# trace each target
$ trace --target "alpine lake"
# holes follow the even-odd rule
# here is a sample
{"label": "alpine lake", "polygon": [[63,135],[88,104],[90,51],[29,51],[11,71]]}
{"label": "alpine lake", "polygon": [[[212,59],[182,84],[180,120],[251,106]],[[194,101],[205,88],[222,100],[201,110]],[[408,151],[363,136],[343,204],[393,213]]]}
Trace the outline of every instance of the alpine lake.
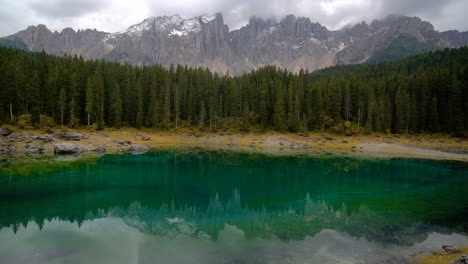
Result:
{"label": "alpine lake", "polygon": [[156,151],[140,155],[122,154],[65,162],[45,160],[0,169],[0,264],[17,263],[214,263],[403,263],[416,254],[439,249],[445,244],[468,247],[468,164],[461,162],[448,162],[406,159],[371,159],[330,156],[319,157],[301,156],[271,156],[260,154],[195,150],[191,151]]}

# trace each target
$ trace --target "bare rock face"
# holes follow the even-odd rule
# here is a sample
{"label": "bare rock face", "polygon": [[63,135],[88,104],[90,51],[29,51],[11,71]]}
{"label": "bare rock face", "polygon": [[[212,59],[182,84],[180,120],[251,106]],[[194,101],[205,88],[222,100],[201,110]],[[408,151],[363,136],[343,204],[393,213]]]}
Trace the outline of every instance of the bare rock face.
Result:
{"label": "bare rock face", "polygon": [[94,30],[80,30],[76,32],[72,28],[67,28],[59,33],[57,31],[52,32],[44,25],[40,25],[36,26],[31,26],[26,29],[6,38],[13,40],[22,42],[29,50],[38,52],[45,51],[46,53],[60,56],[66,53],[75,55],[83,56],[84,59],[92,59],[100,57],[106,50],[106,46],[100,43],[107,33]]}
{"label": "bare rock face", "polygon": [[57,154],[77,154],[82,153],[84,152],[84,148],[81,144],[73,143],[55,143],[54,146],[54,153]]}
{"label": "bare rock face", "polygon": [[336,64],[347,64],[364,62],[369,58],[377,51],[387,47],[392,43],[392,41],[400,36],[410,36],[420,42],[440,47],[459,47],[468,43],[468,38],[465,33],[455,33],[455,35],[460,35],[462,40],[458,42],[450,39],[445,32],[437,32],[431,24],[416,17],[410,17],[390,16],[383,20],[375,20],[369,26],[365,22],[337,32],[337,34],[345,46],[336,54]]}
{"label": "bare rock face", "polygon": [[249,71],[267,65],[275,65],[296,72],[302,69],[314,70],[320,68],[333,65],[334,63],[333,56],[339,48],[340,43],[336,40],[330,37],[334,34],[318,23],[312,23],[309,18],[297,18],[290,14],[279,22],[272,20],[265,20],[257,18],[252,18],[247,26],[231,32],[232,46],[234,52],[241,59],[233,72],[238,72],[242,69]]}
{"label": "bare rock face", "polygon": [[224,74],[228,72],[237,75],[268,65],[274,65],[297,73],[302,69],[311,71],[339,64],[365,63],[376,51],[384,49],[400,36],[409,36],[421,43],[429,44],[439,47],[460,47],[468,44],[468,32],[449,31],[445,32],[435,31],[432,25],[416,17],[390,16],[381,20],[376,20],[369,24],[364,22],[335,31],[331,31],[318,23],[304,17],[287,16],[279,21],[268,19],[252,18],[246,26],[232,31],[225,25],[221,14],[199,16],[191,18],[183,18],[177,15],[171,16],[151,17],[121,32],[109,33],[92,30],[83,30],[75,31],[69,27],[60,32],[51,32],[45,25],[32,26],[11,36],[0,38],[0,45],[9,46],[39,52],[43,50],[49,54],[60,55],[68,54],[81,56],[85,59],[99,59],[136,65],[147,65],[160,64],[167,67],[179,64],[194,67],[206,67],[212,71]]}

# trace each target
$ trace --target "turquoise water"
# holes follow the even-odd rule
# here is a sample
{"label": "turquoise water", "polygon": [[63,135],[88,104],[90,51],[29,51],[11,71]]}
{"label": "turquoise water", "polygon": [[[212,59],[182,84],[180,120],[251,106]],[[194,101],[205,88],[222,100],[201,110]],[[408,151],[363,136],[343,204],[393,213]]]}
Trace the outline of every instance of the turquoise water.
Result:
{"label": "turquoise water", "polygon": [[107,155],[93,161],[79,161],[65,166],[52,162],[0,170],[0,263],[382,263],[399,263],[413,254],[439,248],[444,244],[468,245],[468,165],[461,163],[400,159],[388,160],[356,159],[340,157],[313,158],[309,157],[271,157],[260,155],[201,151],[183,154],[175,152],[154,152],[141,155]]}

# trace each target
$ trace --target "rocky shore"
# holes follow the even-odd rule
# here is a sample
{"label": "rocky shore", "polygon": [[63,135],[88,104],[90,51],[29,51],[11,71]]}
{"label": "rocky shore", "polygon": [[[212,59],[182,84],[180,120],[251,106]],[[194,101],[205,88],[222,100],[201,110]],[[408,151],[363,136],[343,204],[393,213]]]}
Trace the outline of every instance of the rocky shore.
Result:
{"label": "rocky shore", "polygon": [[468,264],[468,257],[466,248],[459,248],[455,246],[451,245],[443,245],[439,250],[427,252],[423,252],[413,257],[408,263],[421,264],[431,263],[436,264],[440,263],[447,264]]}
{"label": "rocky shore", "polygon": [[[143,153],[150,150],[149,146],[133,143],[130,141],[125,141],[116,139],[112,139],[101,133],[97,133],[92,136],[73,131],[67,132],[57,130],[49,134],[39,134],[27,131],[21,132],[13,132],[2,129],[0,133],[2,136],[0,139],[0,155],[13,157],[16,156],[32,156],[49,155],[72,154],[97,153],[119,153],[124,152],[139,153]],[[106,143],[99,142],[95,143],[94,140],[98,137],[105,137],[109,139]],[[143,136],[142,141],[150,139]]]}
{"label": "rocky shore", "polygon": [[126,129],[95,132],[84,129],[72,131],[55,130],[49,133],[37,130],[9,131],[5,129],[0,129],[0,156],[4,159],[13,159],[17,157],[35,157],[71,154],[78,154],[133,153],[137,154],[146,152],[151,149],[172,148],[202,148],[216,150],[244,151],[276,155],[338,155],[376,158],[412,158],[444,160],[468,161],[468,141],[456,138],[426,138],[390,135],[358,136],[351,137],[322,134],[280,134],[276,133],[254,134],[218,134],[193,132],[189,131],[176,133],[147,130]]}

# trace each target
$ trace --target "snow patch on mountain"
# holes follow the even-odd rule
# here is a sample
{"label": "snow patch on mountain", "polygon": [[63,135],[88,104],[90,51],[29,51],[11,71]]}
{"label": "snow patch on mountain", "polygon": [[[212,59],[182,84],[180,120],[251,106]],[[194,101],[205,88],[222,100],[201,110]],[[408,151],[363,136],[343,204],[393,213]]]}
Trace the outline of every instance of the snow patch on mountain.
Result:
{"label": "snow patch on mountain", "polygon": [[200,16],[200,17],[203,22],[204,23],[208,23],[216,19],[217,15],[215,14],[207,14]]}
{"label": "snow patch on mountain", "polygon": [[327,48],[329,52],[336,53],[341,51],[348,47],[348,45],[347,45],[343,42],[339,42],[338,46],[332,47],[334,48],[328,48],[330,47],[326,46],[326,50]]}
{"label": "snow patch on mountain", "polygon": [[341,41],[338,47],[338,52],[344,50],[347,46],[342,42]]}
{"label": "snow patch on mountain", "polygon": [[137,24],[131,26],[125,30],[114,33],[108,33],[102,41],[106,48],[111,50],[115,48],[114,43],[120,38],[125,35],[138,39],[142,37],[145,32],[165,32],[171,37],[175,36],[180,37],[187,36],[187,35],[201,31],[203,25],[211,22],[216,19],[217,15],[213,15],[205,14],[205,15],[189,18],[183,18],[179,15],[150,17]]}
{"label": "snow patch on mountain", "polygon": [[103,42],[104,46],[107,50],[111,50],[115,48],[115,42],[113,41],[116,37],[116,35],[115,34],[107,33],[103,39],[102,40],[102,44]]}
{"label": "snow patch on mountain", "polygon": [[320,40],[312,37],[313,38],[309,38],[310,41],[316,45],[321,45],[322,43]]}
{"label": "snow patch on mountain", "polygon": [[141,37],[144,32],[156,31],[157,32],[166,32],[170,36],[186,36],[194,32],[199,32],[202,28],[202,24],[206,24],[216,19],[217,15],[216,14],[212,15],[207,14],[191,18],[183,18],[179,15],[166,16],[152,17],[146,19],[142,22],[138,24],[134,25],[123,31],[112,34],[114,38],[120,35],[125,34],[129,35],[133,37]]}
{"label": "snow patch on mountain", "polygon": [[200,17],[196,17],[196,18],[184,19],[168,26],[168,27],[163,28],[162,30],[167,30],[171,29],[169,36],[175,36],[173,35],[181,36],[185,36],[193,32],[199,32],[201,29]]}

